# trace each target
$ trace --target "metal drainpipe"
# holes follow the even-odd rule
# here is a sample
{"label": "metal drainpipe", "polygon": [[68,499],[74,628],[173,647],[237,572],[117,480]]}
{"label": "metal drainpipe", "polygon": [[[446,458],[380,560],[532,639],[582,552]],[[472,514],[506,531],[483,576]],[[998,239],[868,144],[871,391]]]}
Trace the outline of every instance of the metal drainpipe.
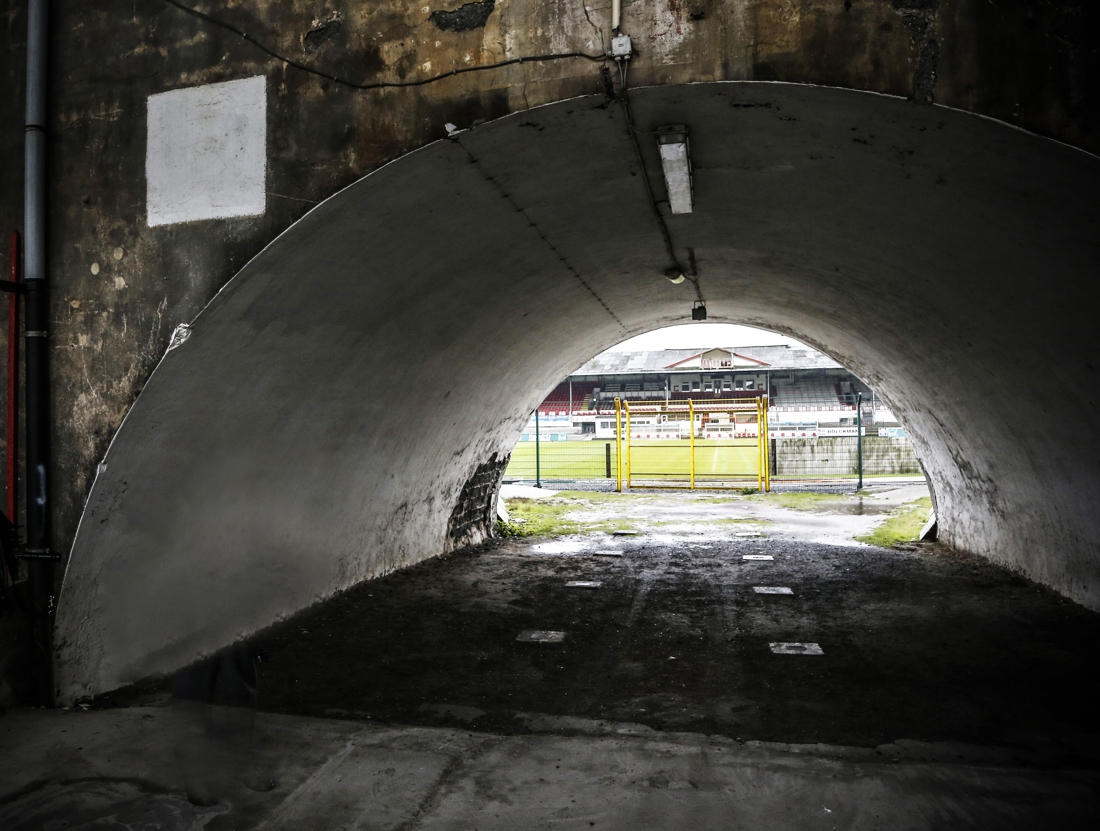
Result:
{"label": "metal drainpipe", "polygon": [[49,435],[48,320],[48,292],[46,258],[46,186],[47,62],[48,0],[28,0],[25,149],[24,278],[26,289],[25,324],[26,410],[26,547],[23,555],[28,561],[30,599],[35,611],[33,624],[37,647],[41,649],[40,671],[36,673],[35,694],[40,703],[50,704],[53,700],[52,679],[51,623],[54,609],[53,563],[56,558],[50,547],[50,505],[48,495]]}
{"label": "metal drainpipe", "polygon": [[535,414],[535,428],[536,450],[536,483],[535,487],[542,488],[541,479],[540,450],[540,438],[539,411],[536,407]]}
{"label": "metal drainpipe", "polygon": [[857,491],[863,489],[863,432],[862,409],[862,393],[857,391],[857,456],[858,476]]}

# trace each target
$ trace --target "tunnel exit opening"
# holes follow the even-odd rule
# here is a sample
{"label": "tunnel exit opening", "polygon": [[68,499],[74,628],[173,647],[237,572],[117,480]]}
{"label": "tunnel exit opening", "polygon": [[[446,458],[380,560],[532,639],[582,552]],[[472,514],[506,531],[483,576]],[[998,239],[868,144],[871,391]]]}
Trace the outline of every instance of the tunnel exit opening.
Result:
{"label": "tunnel exit opening", "polygon": [[[699,547],[720,547],[747,540],[783,540],[793,551],[818,545],[891,547],[935,539],[936,524],[929,487],[914,452],[894,414],[872,389],[842,365],[802,342],[767,331],[725,324],[690,325],[661,328],[604,351],[559,382],[535,409],[508,458],[495,510],[497,533],[505,538],[533,539],[533,550],[550,555],[622,557],[631,543],[660,546],[674,557]],[[741,557],[720,554],[709,565],[742,566]],[[760,592],[791,595],[791,587],[762,585]]]}
{"label": "tunnel exit opening", "polygon": [[535,409],[511,451],[503,481],[540,485],[625,489],[658,487],[772,490],[826,486],[829,490],[862,488],[864,481],[924,480],[920,463],[897,416],[872,388],[834,360],[796,339],[748,327],[714,324],[666,327],[635,338],[596,356],[556,385]]}

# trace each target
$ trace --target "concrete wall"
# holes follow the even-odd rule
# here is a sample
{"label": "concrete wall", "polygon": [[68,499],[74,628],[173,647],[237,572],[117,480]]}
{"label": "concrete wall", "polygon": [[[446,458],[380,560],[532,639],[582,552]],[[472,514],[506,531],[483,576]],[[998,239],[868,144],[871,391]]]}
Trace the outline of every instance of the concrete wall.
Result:
{"label": "concrete wall", "polygon": [[[50,240],[52,300],[54,548],[68,550],[98,462],[165,348],[175,325],[192,319],[236,271],[313,206],[388,161],[445,135],[447,123],[465,128],[552,101],[613,90],[617,82],[602,64],[579,59],[532,62],[455,76],[427,86],[362,91],[278,60],[225,28],[189,15],[162,0],[55,1],[51,3]],[[651,0],[624,5],[624,27],[638,47],[628,78],[632,85],[756,79],[834,85],[967,109],[1088,149],[1100,147],[1096,126],[1097,16],[1092,4],[1011,2],[992,6],[983,0],[887,0],[738,2]],[[194,2],[198,7],[302,65],[351,81],[408,81],[512,58],[576,50],[599,53],[609,40],[607,4],[562,3],[556,0],[499,0],[468,26],[445,14],[461,4],[264,1]],[[149,226],[146,199],[147,107],[150,95],[259,76],[267,79],[266,202],[263,215]],[[24,5],[20,0],[0,0],[2,146],[13,163],[0,168],[0,228],[19,228]]]}
{"label": "concrete wall", "polygon": [[[465,132],[397,160],[317,207],[252,261],[197,319],[187,340],[167,354],[115,438],[92,492],[66,575],[58,624],[62,693],[66,700],[178,666],[342,588],[447,550],[450,519],[472,475],[509,450],[532,408],[570,368],[624,337],[690,317],[694,283],[672,284],[662,275],[668,261],[619,105],[600,95],[552,105]],[[1092,507],[1100,493],[1093,413],[1096,383],[1086,361],[1093,332],[1084,293],[1100,259],[1099,160],[1082,152],[968,115],[863,93],[784,85],[728,83],[654,87],[631,94],[641,135],[666,122],[691,126],[697,210],[668,220],[678,250],[694,252],[697,282],[713,320],[746,323],[787,332],[832,355],[872,385],[902,418],[935,488],[943,540],[1008,565],[1100,609],[1100,526]],[[1016,380],[1053,373],[1060,383],[1041,397],[1020,397]],[[401,362],[406,382],[380,390],[372,379]],[[644,143],[647,173],[659,181],[656,144]],[[1019,336],[1034,331],[1058,333],[1046,342]]]}
{"label": "concrete wall", "polygon": [[[855,437],[823,437],[814,439],[775,439],[776,476],[819,476],[854,475],[858,472],[859,452]],[[920,464],[907,439],[875,436],[866,436],[863,441],[862,453],[863,471],[865,476],[910,474],[922,475]]]}
{"label": "concrete wall", "polygon": [[[55,546],[67,550],[97,463],[178,323],[190,321],[224,283],[267,243],[314,205],[387,161],[445,135],[447,122],[463,128],[547,102],[604,91],[611,79],[601,66],[585,60],[526,63],[411,88],[360,91],[288,66],[223,28],[188,15],[160,0],[53,1],[51,81],[51,272],[53,281]],[[1097,126],[1097,16],[1091,3],[1002,2],[993,7],[984,0],[767,0],[763,2],[651,0],[624,4],[623,29],[632,35],[639,53],[631,63],[629,83],[639,85],[722,80],[777,80],[832,85],[928,100],[977,112],[1095,151],[1100,148]],[[194,0],[193,5],[247,32],[287,58],[353,81],[406,80],[516,57],[577,50],[599,53],[609,41],[609,2],[497,0],[483,27],[460,31],[438,27],[429,16],[462,3],[257,0],[233,3]],[[162,92],[261,75],[269,79],[267,201],[264,216],[156,227],[147,226],[145,161],[147,99]],[[23,0],[3,0],[3,146],[11,163],[0,170],[0,230],[21,226],[22,65],[25,13]]]}

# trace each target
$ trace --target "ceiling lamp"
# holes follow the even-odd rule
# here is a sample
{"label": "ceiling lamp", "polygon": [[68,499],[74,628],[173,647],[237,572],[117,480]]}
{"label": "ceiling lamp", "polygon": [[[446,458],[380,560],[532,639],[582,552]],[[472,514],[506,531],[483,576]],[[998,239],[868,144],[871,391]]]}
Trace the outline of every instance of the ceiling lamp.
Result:
{"label": "ceiling lamp", "polygon": [[687,129],[684,125],[669,125],[657,128],[657,138],[661,162],[671,213],[676,214],[691,213],[693,208],[692,181]]}

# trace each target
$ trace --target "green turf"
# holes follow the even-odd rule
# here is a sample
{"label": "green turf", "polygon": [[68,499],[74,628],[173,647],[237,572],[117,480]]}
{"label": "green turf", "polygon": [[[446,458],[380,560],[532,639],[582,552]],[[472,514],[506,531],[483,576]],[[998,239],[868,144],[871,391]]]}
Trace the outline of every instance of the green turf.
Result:
{"label": "green turf", "polygon": [[618,518],[610,518],[587,523],[565,515],[583,506],[594,494],[582,492],[564,492],[553,497],[535,499],[515,498],[507,500],[510,522],[497,522],[497,530],[502,536],[521,537],[538,537],[588,533],[609,532],[620,530],[636,530],[630,520]]}
{"label": "green turf", "polygon": [[[539,478],[549,481],[556,480],[607,478],[606,441],[585,442],[541,442],[539,448]],[[757,469],[757,448],[754,440],[700,440],[695,441],[695,469],[697,485],[705,485],[708,481],[737,477],[755,477]],[[633,479],[655,481],[688,481],[690,474],[691,450],[687,440],[634,440],[628,457]],[[515,447],[504,477],[530,479],[536,478],[536,448],[534,442],[520,442]],[[615,479],[617,456],[613,442],[611,448],[611,478]],[[624,462],[624,480],[627,472]]]}
{"label": "green turf", "polygon": [[882,547],[887,547],[903,542],[911,542],[917,540],[921,530],[928,519],[932,506],[931,497],[925,497],[903,505],[889,515],[887,519],[867,534],[856,536],[855,540]]}
{"label": "green turf", "polygon": [[849,497],[845,495],[814,492],[785,492],[783,493],[757,494],[754,499],[764,500],[776,506],[797,510],[827,510],[839,503],[849,501]]}
{"label": "green turf", "polygon": [[[595,479],[606,478],[606,441],[592,441],[588,442],[541,442],[539,448],[540,478],[547,480]],[[505,473],[505,478],[520,478],[532,480],[536,478],[536,447],[534,442],[519,442],[513,450],[509,465]],[[614,478],[616,458],[614,443],[611,445],[611,473]]]}

